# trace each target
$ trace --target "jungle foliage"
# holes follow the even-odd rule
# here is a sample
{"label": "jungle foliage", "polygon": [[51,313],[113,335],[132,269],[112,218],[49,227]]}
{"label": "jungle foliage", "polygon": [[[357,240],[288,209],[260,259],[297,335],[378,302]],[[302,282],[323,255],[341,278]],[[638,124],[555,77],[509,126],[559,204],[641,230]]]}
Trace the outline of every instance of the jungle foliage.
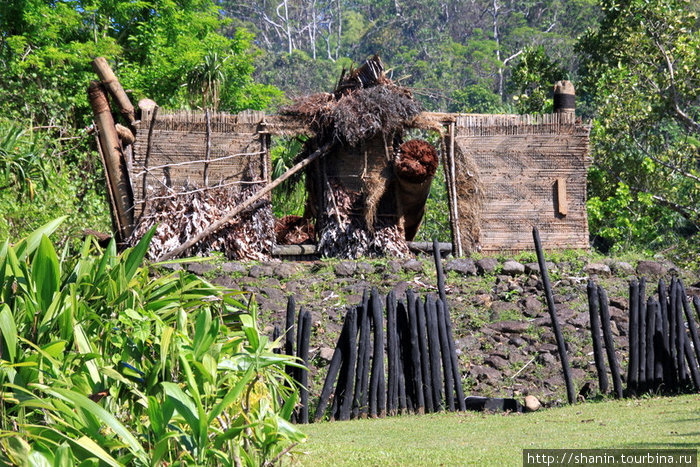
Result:
{"label": "jungle foliage", "polygon": [[134,248],[117,255],[114,241],[104,251],[89,237],[75,255],[57,250],[48,237],[64,219],[58,218],[11,246],[6,239],[0,247],[0,460],[3,465],[177,465],[256,466],[281,459],[291,446],[305,438],[289,421],[298,394],[283,367],[296,364],[291,358],[273,353],[274,343],[258,331],[254,308],[243,293],[223,290],[183,270],[153,277],[153,269],[141,266],[153,229]]}

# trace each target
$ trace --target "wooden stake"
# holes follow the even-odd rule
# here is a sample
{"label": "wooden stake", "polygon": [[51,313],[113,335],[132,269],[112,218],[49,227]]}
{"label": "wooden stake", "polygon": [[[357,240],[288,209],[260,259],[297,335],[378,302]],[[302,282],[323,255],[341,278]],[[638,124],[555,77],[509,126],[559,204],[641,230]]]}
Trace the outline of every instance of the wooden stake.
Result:
{"label": "wooden stake", "polygon": [[108,180],[109,194],[115,217],[118,241],[123,242],[130,236],[133,230],[133,193],[121,145],[111,113],[106,94],[102,85],[96,81],[92,81],[88,89],[88,94],[98,132],[99,143]]}

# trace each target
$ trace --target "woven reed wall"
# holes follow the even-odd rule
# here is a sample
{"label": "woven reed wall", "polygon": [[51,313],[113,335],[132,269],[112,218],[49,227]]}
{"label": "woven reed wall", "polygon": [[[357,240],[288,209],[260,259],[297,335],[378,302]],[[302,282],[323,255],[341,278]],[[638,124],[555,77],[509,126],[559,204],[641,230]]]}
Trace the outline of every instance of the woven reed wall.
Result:
{"label": "woven reed wall", "polygon": [[[480,224],[479,246],[483,252],[516,251],[532,248],[532,226],[538,226],[545,248],[589,248],[586,207],[586,173],[589,165],[588,146],[590,127],[577,122],[573,116],[559,114],[541,115],[469,115],[456,117],[455,150],[455,163],[457,167],[464,166],[475,167],[482,191],[481,197],[482,205],[478,216]],[[566,186],[566,207],[568,212],[564,217],[558,213],[557,184],[560,178]],[[471,212],[459,212],[460,230],[465,233],[473,228],[468,221],[474,217]],[[462,246],[465,251],[473,250],[473,245],[466,244],[463,235]],[[458,195],[458,211],[465,211],[462,198]],[[459,170],[456,175],[458,187],[460,183]]]}
{"label": "woven reed wall", "polygon": [[[152,198],[154,192],[161,192],[164,185],[180,193],[185,185],[193,189],[204,188],[204,174],[207,145],[207,126],[205,112],[180,112],[162,115],[157,113],[154,121],[152,112],[144,111],[137,129],[137,136],[134,144],[130,175],[134,193],[135,219],[139,218],[146,198]],[[210,113],[210,151],[208,167],[208,187],[225,186],[240,186],[253,183],[263,184],[269,181],[269,157],[266,146],[268,135],[259,133],[260,122],[264,120],[264,112],[247,111],[237,115]]]}

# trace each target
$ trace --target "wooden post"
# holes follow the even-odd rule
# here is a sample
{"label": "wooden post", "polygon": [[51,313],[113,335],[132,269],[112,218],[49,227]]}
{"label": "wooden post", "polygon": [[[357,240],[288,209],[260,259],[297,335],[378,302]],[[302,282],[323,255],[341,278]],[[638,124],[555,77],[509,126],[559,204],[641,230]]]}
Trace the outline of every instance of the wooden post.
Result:
{"label": "wooden post", "polygon": [[609,304],[606,291],[600,286],[598,286],[598,295],[600,303],[600,309],[602,325],[607,357],[611,372],[615,397],[618,398],[623,398],[623,389],[620,371],[614,345],[614,339],[612,333],[610,323]]}
{"label": "wooden post", "polygon": [[428,294],[425,301],[425,311],[428,334],[429,352],[432,381],[433,407],[436,412],[443,409],[442,389],[443,381],[441,363],[439,334],[437,322],[437,311],[435,299],[432,294]]}
{"label": "wooden post", "polygon": [[373,328],[373,347],[370,386],[370,405],[369,403],[370,416],[375,417],[386,417],[386,385],[384,371],[384,322],[381,301],[376,286],[371,289],[371,305]]}
{"label": "wooden post", "polygon": [[[430,356],[428,346],[426,319],[426,311],[423,302],[420,298],[416,297],[411,293],[410,299],[414,299],[416,306],[417,323],[418,333],[418,342],[420,350],[420,361],[423,380],[423,390],[426,413],[433,412],[435,407],[433,398],[432,379]],[[407,293],[407,299],[409,294]]]}
{"label": "wooden post", "polygon": [[396,298],[393,290],[388,293],[386,299],[387,319],[387,329],[386,327],[387,340],[387,411],[389,415],[396,415],[398,406],[398,348],[398,344],[396,322]]}
{"label": "wooden post", "polygon": [[607,394],[609,390],[608,379],[604,359],[602,343],[600,315],[599,312],[599,304],[598,289],[595,283],[589,279],[587,289],[589,308],[589,313],[595,364],[598,375],[599,391],[603,394]]}
{"label": "wooden post", "polygon": [[[314,417],[314,421],[320,421],[324,416],[330,395],[333,391],[333,386],[335,382],[343,360],[343,355],[347,346],[347,340],[349,340],[350,326],[349,319],[355,319],[348,310],[346,313],[344,323],[340,335],[336,344],[319,400]],[[344,357],[347,358],[347,353]]]}
{"label": "wooden post", "polygon": [[635,279],[629,282],[629,318],[628,341],[629,356],[628,361],[627,384],[628,393],[633,396],[637,395],[639,380],[639,284]]}
{"label": "wooden post", "polygon": [[542,248],[538,229],[533,226],[533,237],[543,284],[553,329],[555,336],[562,365],[564,379],[566,384],[568,401],[572,405],[575,401],[575,394],[564,338],[559,325],[554,304],[554,300],[544,255]]}
{"label": "wooden post", "polygon": [[93,69],[96,73],[107,90],[119,107],[121,113],[131,127],[135,121],[135,113],[134,108],[117,78],[104,57],[97,57],[92,63]]}
{"label": "wooden post", "polygon": [[[421,361],[420,348],[418,340],[418,328],[416,306],[415,299],[409,299],[407,307],[408,311],[408,316],[409,332],[411,372],[407,375],[407,379],[412,382],[411,386],[414,388],[415,398],[414,402],[415,406],[415,411],[420,414],[425,413],[425,401],[423,389],[423,380],[421,366]],[[412,296],[412,291],[410,294]]]}
{"label": "wooden post", "polygon": [[353,389],[355,370],[357,358],[357,312],[352,310],[345,316],[349,323],[348,338],[345,343],[346,347],[344,353],[348,357],[343,359],[343,365],[341,369],[342,381],[339,381],[336,390],[336,395],[334,403],[339,408],[336,417],[339,420],[349,420],[351,407],[353,398]]}
{"label": "wooden post", "polygon": [[452,369],[452,363],[447,334],[445,314],[446,310],[442,300],[438,299],[436,303],[437,321],[443,369],[445,398],[449,411],[455,411],[454,388],[454,383]]}
{"label": "wooden post", "polygon": [[645,393],[647,380],[646,373],[646,348],[647,320],[646,297],[646,279],[642,276],[639,282],[638,315],[638,329],[639,333],[638,342],[639,371],[638,390]]}
{"label": "wooden post", "polygon": [[101,84],[96,81],[92,81],[88,89],[88,94],[98,132],[99,144],[109,188],[108,192],[114,215],[117,238],[120,243],[124,242],[131,234],[133,230],[133,193],[120,141],[118,136],[105,91]]}
{"label": "wooden post", "polygon": [[654,344],[654,336],[656,328],[656,316],[658,307],[658,303],[653,296],[650,296],[646,305],[646,324],[645,347],[646,351],[645,356],[645,390],[648,390],[654,387],[655,378],[654,373],[655,369],[654,364],[655,353]]}
{"label": "wooden post", "polygon": [[411,376],[412,362],[410,358],[410,353],[406,347],[409,336],[407,334],[408,313],[406,307],[401,300],[397,305],[397,315],[396,319],[398,339],[398,408],[400,413],[405,413],[408,406],[408,400],[412,391]]}
{"label": "wooden post", "polygon": [[297,423],[308,424],[309,416],[308,397],[309,393],[308,388],[308,375],[309,353],[309,344],[311,328],[311,314],[307,311],[303,311],[303,306],[300,315],[299,326],[302,330],[301,334],[301,338],[298,342],[298,349],[297,356],[303,364],[304,368],[300,370],[300,408],[298,414]]}

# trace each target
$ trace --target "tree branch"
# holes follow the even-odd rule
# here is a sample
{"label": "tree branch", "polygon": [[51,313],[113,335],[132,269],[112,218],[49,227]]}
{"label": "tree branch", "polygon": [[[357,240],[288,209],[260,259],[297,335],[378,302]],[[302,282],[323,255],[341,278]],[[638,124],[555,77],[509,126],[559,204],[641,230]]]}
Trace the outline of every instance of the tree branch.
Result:
{"label": "tree branch", "polygon": [[671,96],[673,104],[673,109],[678,119],[689,131],[700,132],[700,122],[697,122],[691,117],[680,107],[678,94],[675,81],[675,74],[672,61],[669,55],[657,38],[654,38],[654,43],[663,56],[665,61],[666,68],[669,73]]}

